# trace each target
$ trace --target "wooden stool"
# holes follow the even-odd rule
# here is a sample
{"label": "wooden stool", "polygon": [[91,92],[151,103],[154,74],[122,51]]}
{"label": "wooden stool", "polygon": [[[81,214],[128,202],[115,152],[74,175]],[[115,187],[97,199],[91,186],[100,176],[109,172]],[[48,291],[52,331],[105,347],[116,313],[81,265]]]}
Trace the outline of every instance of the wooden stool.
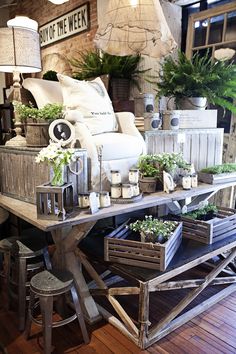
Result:
{"label": "wooden stool", "polygon": [[[68,271],[55,270],[49,271],[45,270],[32,277],[30,284],[30,301],[25,334],[27,339],[29,338],[32,321],[42,326],[43,328],[44,349],[44,353],[47,354],[51,353],[52,329],[54,327],[58,327],[69,323],[77,318],[79,322],[83,337],[85,343],[89,343],[89,339],[82,312],[78,296],[74,284],[73,275]],[[55,322],[52,321],[53,311],[53,300],[54,296],[62,295],[69,291],[71,292],[72,297],[75,308],[75,313],[71,316],[65,319]],[[39,301],[42,317],[42,322],[33,317],[33,311],[35,307],[35,296],[39,297]]]}
{"label": "wooden stool", "polygon": [[[10,248],[10,253],[9,268],[7,271],[7,278],[9,299],[10,297],[17,298],[18,302],[18,310],[19,330],[23,331],[25,327],[26,311],[26,304],[27,296],[26,292],[28,284],[27,283],[35,272],[39,272],[43,269],[51,269],[51,264],[49,256],[48,251],[47,245],[44,237],[40,237],[33,235],[31,237],[23,238],[20,241],[19,239],[13,242]],[[14,286],[18,289],[16,294],[11,290],[12,286]]]}

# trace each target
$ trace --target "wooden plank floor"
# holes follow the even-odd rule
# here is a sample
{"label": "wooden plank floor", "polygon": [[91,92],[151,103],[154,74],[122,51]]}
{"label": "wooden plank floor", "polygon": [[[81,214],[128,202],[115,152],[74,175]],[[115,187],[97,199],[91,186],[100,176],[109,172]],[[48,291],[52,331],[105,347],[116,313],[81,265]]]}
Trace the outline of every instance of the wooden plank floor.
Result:
{"label": "wooden plank floor", "polygon": [[[87,326],[91,337],[91,342],[87,345],[83,345],[81,334],[78,326],[75,321],[67,326],[53,329],[53,344],[55,348],[53,353],[57,354],[66,353],[95,354],[109,354],[113,353],[118,354],[138,353],[183,354],[231,354],[236,353],[236,292],[194,319],[173,332],[146,350],[141,350],[111,325],[103,321],[94,326]],[[9,354],[31,354],[42,353],[42,338],[40,328],[34,325],[32,329],[32,335],[30,340],[26,341],[22,333],[17,330],[17,316],[15,312],[11,311],[6,311],[5,304],[5,292],[1,288],[0,301],[0,343],[3,344]]]}

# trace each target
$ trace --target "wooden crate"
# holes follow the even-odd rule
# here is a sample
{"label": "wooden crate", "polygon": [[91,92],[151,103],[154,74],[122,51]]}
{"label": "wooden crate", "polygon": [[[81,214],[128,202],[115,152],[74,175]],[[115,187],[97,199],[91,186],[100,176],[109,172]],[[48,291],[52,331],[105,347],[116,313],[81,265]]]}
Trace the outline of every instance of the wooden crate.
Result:
{"label": "wooden crate", "polygon": [[182,240],[182,223],[179,224],[175,231],[169,240],[163,244],[147,243],[139,241],[136,241],[125,239],[129,235],[131,231],[124,226],[123,228],[119,228],[109,235],[104,239],[104,259],[107,261],[130,265],[142,267],[142,268],[155,269],[162,271],[164,271],[170,262],[180,245]]}
{"label": "wooden crate", "polygon": [[145,137],[147,148],[147,154],[157,154],[165,152],[169,152],[182,153],[184,158],[190,163],[194,163],[195,169],[198,171],[206,167],[217,165],[222,163],[223,141],[223,128],[212,129],[180,129],[175,131],[173,130],[163,130],[149,131],[145,132]]}
{"label": "wooden crate", "polygon": [[208,173],[198,172],[198,177],[199,181],[210,184],[215,184],[231,182],[236,181],[236,172],[227,173],[217,174],[212,174]]}
{"label": "wooden crate", "polygon": [[[0,190],[2,194],[24,201],[31,203],[36,204],[36,186],[48,182],[50,179],[50,167],[45,163],[36,164],[35,159],[36,156],[41,149],[40,148],[18,147],[14,147],[0,146]],[[74,202],[76,206],[78,193],[83,193],[87,192],[88,188],[87,156],[87,151],[84,149],[77,149],[75,154],[82,159],[84,168],[82,173],[78,176],[68,173],[68,178],[67,180],[73,184]],[[76,169],[76,165],[72,168]]]}
{"label": "wooden crate", "polygon": [[44,184],[36,187],[37,205],[37,217],[40,219],[53,220],[58,221],[62,221],[66,219],[66,218],[73,209],[73,190],[72,183],[68,183],[62,186],[52,186],[49,184]]}
{"label": "wooden crate", "polygon": [[218,209],[218,213],[216,218],[208,221],[195,220],[185,217],[181,217],[181,221],[183,222],[183,237],[195,240],[202,243],[207,244],[211,244],[221,240],[228,236],[232,235],[236,233],[236,210],[231,208],[219,207]]}

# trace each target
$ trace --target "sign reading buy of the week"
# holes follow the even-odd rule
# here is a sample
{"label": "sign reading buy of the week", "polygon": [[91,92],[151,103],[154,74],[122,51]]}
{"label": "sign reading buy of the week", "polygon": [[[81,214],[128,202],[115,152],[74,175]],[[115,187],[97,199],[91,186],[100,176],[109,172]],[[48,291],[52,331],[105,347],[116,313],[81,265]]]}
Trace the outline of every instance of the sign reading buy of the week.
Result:
{"label": "sign reading buy of the week", "polygon": [[40,27],[39,30],[40,39],[41,47],[48,45],[60,40],[81,32],[85,31],[89,29],[89,5],[90,4],[86,3],[66,14],[61,16],[54,20]]}

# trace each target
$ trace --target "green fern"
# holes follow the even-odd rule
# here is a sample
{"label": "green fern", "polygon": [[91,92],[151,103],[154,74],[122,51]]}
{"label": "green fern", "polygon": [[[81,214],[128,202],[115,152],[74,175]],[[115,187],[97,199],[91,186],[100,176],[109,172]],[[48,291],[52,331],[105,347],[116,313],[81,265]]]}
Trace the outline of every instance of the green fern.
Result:
{"label": "green fern", "polygon": [[183,52],[179,52],[177,62],[172,57],[168,57],[163,63],[162,72],[159,77],[160,82],[157,83],[157,88],[158,96],[175,97],[177,105],[180,99],[184,97],[206,97],[209,103],[216,104],[230,110],[236,114],[236,109],[235,105],[228,101],[227,98],[236,99],[236,65],[225,61],[217,61],[213,62],[208,52],[204,57],[197,53],[189,60]]}

